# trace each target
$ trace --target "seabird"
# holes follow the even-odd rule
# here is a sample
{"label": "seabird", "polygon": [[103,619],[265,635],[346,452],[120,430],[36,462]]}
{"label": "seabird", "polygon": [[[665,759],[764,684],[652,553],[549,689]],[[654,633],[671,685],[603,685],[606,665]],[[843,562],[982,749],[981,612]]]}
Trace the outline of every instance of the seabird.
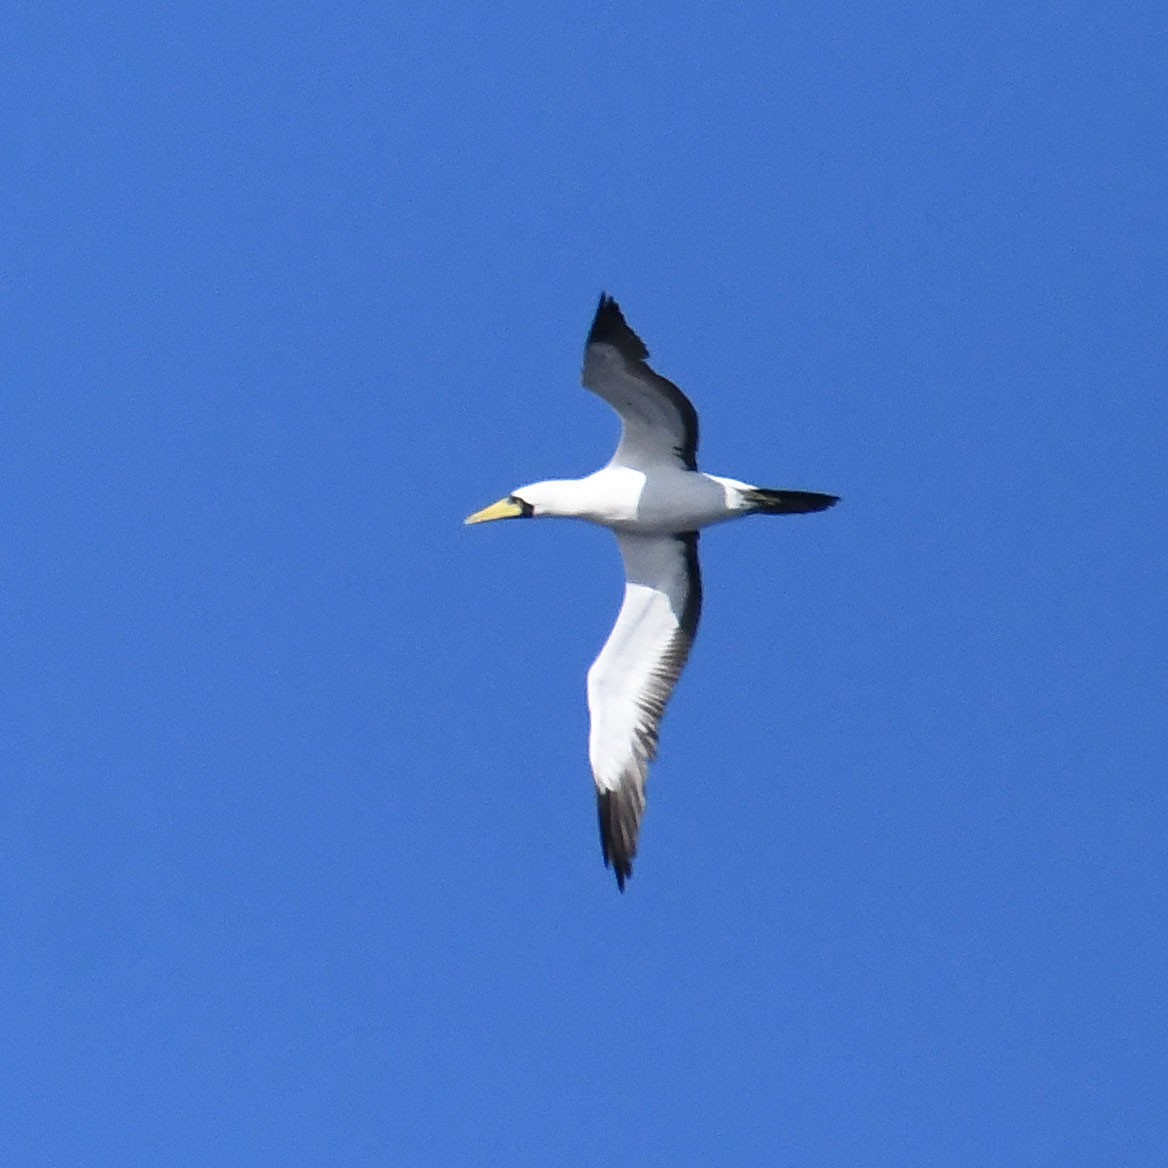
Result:
{"label": "seabird", "polygon": [[613,529],[625,565],[626,583],[622,606],[609,638],[588,672],[587,687],[591,724],[589,754],[597,795],[603,861],[614,870],[621,892],[630,876],[645,805],[648,767],[655,757],[662,714],[685,664],[697,630],[702,596],[698,549],[699,529],[752,514],[797,514],[821,511],[839,502],[837,496],[815,492],[765,489],[733,479],[698,472],[698,417],[685,393],[647,365],[648,349],[626,321],[616,301],[603,293],[585,347],[582,384],[607,402],[621,418],[621,437],[609,465],[583,479],[543,481],[519,488],[500,501],[466,518],[467,525],[512,518],[573,518]]}

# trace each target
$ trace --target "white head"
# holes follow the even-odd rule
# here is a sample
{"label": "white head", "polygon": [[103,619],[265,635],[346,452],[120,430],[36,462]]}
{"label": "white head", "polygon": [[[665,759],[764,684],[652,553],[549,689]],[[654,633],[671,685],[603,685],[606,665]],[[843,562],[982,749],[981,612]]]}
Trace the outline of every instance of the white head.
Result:
{"label": "white head", "polygon": [[559,517],[578,518],[584,517],[586,509],[578,481],[573,480],[555,480],[535,483],[519,488],[500,501],[467,517],[465,524],[474,524],[501,519],[520,518]]}

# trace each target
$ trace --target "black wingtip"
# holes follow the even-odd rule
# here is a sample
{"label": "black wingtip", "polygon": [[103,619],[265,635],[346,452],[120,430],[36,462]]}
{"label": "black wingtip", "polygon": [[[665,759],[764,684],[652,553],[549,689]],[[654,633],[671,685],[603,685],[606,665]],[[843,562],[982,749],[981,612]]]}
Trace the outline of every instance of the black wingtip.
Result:
{"label": "black wingtip", "polygon": [[588,334],[587,343],[599,342],[613,345],[627,357],[634,360],[645,360],[649,355],[648,350],[641,339],[628,325],[618,304],[611,296],[602,292],[592,326]]}
{"label": "black wingtip", "polygon": [[620,806],[617,794],[611,791],[597,792],[597,803],[599,830],[605,866],[614,869],[619,891],[624,892],[626,883],[632,874],[632,860],[635,853],[635,839],[630,845],[624,842],[625,835],[620,828]]}

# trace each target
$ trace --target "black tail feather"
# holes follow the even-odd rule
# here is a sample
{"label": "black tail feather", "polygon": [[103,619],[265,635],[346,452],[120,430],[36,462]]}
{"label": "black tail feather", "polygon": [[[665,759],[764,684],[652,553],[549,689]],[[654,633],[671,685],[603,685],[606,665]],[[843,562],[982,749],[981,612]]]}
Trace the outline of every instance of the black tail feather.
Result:
{"label": "black tail feather", "polygon": [[839,500],[838,496],[816,492],[755,488],[745,492],[745,497],[754,513],[769,514],[800,514],[822,511],[835,505]]}

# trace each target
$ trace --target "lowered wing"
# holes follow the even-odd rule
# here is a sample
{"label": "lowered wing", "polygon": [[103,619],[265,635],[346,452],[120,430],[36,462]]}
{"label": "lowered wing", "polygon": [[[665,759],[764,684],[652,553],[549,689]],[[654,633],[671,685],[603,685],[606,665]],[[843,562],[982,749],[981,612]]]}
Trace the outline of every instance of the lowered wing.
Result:
{"label": "lowered wing", "polygon": [[591,718],[590,759],[597,791],[600,832],[605,864],[614,868],[621,891],[631,873],[644,806],[648,768],[656,753],[659,725],[666,705],[685,664],[696,632],[701,608],[701,587],[697,533],[651,536],[617,532],[617,538],[627,574],[623,605],[607,642],[588,673],[588,700]]}

